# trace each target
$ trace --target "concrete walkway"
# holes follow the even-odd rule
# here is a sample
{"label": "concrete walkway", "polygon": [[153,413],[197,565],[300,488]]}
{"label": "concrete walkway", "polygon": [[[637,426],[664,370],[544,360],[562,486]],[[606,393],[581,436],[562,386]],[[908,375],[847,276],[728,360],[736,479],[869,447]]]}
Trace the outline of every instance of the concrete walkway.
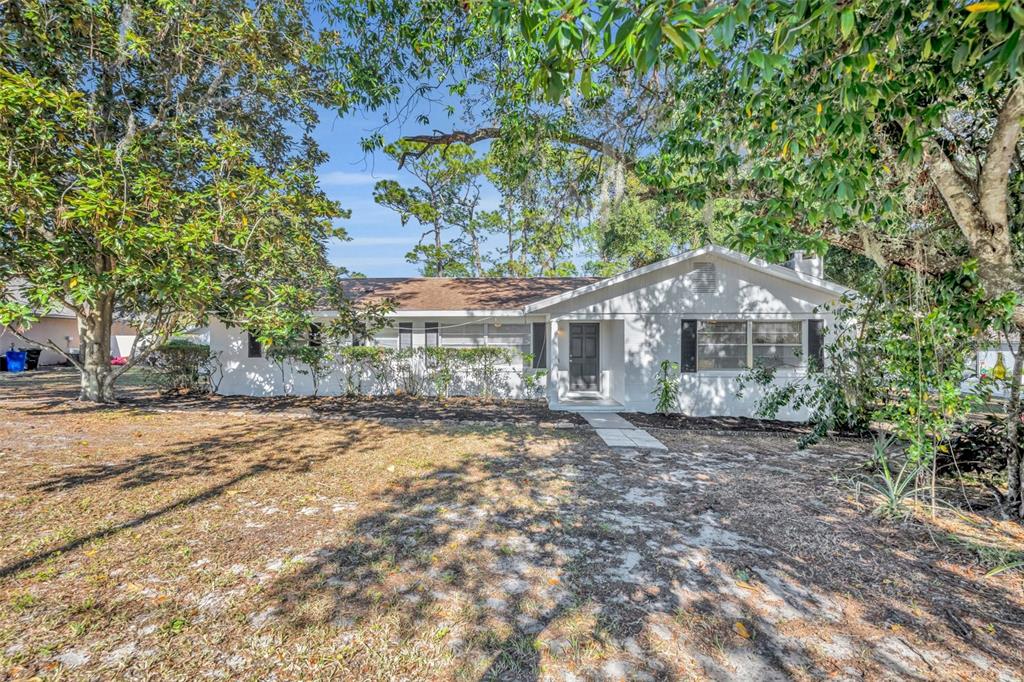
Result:
{"label": "concrete walkway", "polygon": [[616,413],[595,412],[591,413],[583,412],[579,414],[594,428],[596,432],[609,447],[635,447],[658,450],[667,450],[667,447],[647,432],[636,427],[630,422]]}

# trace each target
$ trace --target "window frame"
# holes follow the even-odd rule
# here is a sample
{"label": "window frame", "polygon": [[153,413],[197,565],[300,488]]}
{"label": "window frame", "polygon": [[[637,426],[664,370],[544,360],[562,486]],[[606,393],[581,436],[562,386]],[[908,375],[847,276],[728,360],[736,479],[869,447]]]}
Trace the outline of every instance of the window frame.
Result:
{"label": "window frame", "polygon": [[[547,369],[547,348],[549,343],[548,334],[548,322],[532,322],[530,329],[532,362],[531,360],[531,369]],[[537,348],[538,336],[540,339],[540,349]]]}
{"label": "window frame", "polygon": [[[798,348],[800,353],[800,361],[798,365],[782,365],[774,369],[793,371],[804,371],[808,369],[807,347],[808,339],[808,320],[798,319],[775,319],[753,318],[738,319],[732,318],[697,318],[695,337],[695,358],[696,372],[737,374],[748,371],[754,367],[754,346],[762,346],[779,345]],[[705,332],[704,326],[709,323],[743,323],[745,331],[745,343],[744,366],[737,368],[725,368],[719,367],[707,368],[701,367],[702,353],[702,337]],[[754,323],[781,323],[799,323],[800,344],[754,344]]]}
{"label": "window frame", "polygon": [[[749,357],[749,366],[754,367],[755,356],[754,351],[755,347],[771,347],[794,348],[798,349],[799,357],[796,365],[775,365],[773,369],[780,369],[799,370],[807,367],[807,354],[805,350],[806,341],[804,320],[771,320],[758,319],[749,321],[749,336],[750,340]],[[754,343],[754,325],[759,324],[796,324],[799,341],[795,343]]]}
{"label": "window frame", "polygon": [[[398,325],[398,347],[397,345],[399,351],[413,348],[414,342],[414,326],[412,322],[400,322]],[[403,339],[406,335],[408,339],[408,345],[403,345]]]}
{"label": "window frame", "polygon": [[[697,372],[730,372],[737,373],[749,370],[751,358],[751,329],[750,320],[736,319],[697,319],[696,340],[696,349],[695,353]],[[727,368],[719,367],[706,368],[701,366],[702,354],[702,336],[705,332],[704,326],[710,324],[720,323],[741,323],[744,327],[744,341],[743,345],[744,351],[744,366]],[[739,347],[740,344],[726,344]],[[736,334],[741,332],[730,332]]]}
{"label": "window frame", "polygon": [[[440,326],[438,322],[428,321],[424,323],[424,348],[435,347],[440,347],[441,343]],[[431,343],[431,337],[433,334],[433,343]]]}

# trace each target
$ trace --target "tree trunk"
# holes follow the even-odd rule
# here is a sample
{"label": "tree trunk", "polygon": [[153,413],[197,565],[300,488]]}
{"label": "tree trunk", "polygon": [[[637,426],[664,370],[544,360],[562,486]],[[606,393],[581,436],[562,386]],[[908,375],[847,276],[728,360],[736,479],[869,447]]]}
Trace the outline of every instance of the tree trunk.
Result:
{"label": "tree trunk", "polygon": [[442,231],[439,223],[435,221],[434,226],[435,265],[435,276],[440,277],[444,277],[444,261],[441,256],[442,250]]}
{"label": "tree trunk", "polygon": [[1021,453],[1018,445],[1020,436],[1021,416],[1021,402],[1020,398],[1021,380],[1021,375],[1024,370],[1024,345],[1020,342],[1024,337],[1024,329],[1017,328],[1021,334],[1017,349],[1013,354],[1014,359],[1012,373],[1009,402],[1007,409],[1008,418],[1007,425],[1007,435],[1010,445],[1007,454],[1007,501],[1016,508],[1019,515],[1024,519],[1024,477],[1021,470]]}
{"label": "tree trunk", "polygon": [[104,403],[114,402],[113,384],[115,379],[110,363],[110,343],[113,313],[113,296],[105,295],[87,314],[78,316],[80,342],[81,379],[80,400]]}
{"label": "tree trunk", "polygon": [[482,262],[478,235],[475,229],[471,233],[472,254],[473,264],[473,277],[480,277],[482,273]]}
{"label": "tree trunk", "polygon": [[515,255],[514,252],[514,238],[513,225],[510,219],[508,226],[508,245],[507,247],[508,255],[507,259],[508,275],[511,276],[513,272],[514,260]]}

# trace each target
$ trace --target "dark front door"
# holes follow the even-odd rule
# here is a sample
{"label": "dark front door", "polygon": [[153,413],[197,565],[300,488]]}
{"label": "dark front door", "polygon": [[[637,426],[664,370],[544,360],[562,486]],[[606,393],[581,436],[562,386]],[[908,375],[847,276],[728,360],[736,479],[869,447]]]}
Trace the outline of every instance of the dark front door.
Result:
{"label": "dark front door", "polygon": [[596,391],[600,390],[599,373],[599,323],[570,323],[569,337],[570,345],[570,390],[577,391]]}

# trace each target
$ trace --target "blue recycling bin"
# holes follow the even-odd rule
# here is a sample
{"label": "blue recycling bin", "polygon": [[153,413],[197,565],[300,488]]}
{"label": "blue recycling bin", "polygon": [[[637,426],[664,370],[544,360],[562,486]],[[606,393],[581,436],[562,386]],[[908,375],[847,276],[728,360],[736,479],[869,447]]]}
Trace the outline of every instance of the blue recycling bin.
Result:
{"label": "blue recycling bin", "polygon": [[7,369],[8,372],[18,372],[25,371],[26,367],[27,355],[26,351],[12,351],[6,351]]}

